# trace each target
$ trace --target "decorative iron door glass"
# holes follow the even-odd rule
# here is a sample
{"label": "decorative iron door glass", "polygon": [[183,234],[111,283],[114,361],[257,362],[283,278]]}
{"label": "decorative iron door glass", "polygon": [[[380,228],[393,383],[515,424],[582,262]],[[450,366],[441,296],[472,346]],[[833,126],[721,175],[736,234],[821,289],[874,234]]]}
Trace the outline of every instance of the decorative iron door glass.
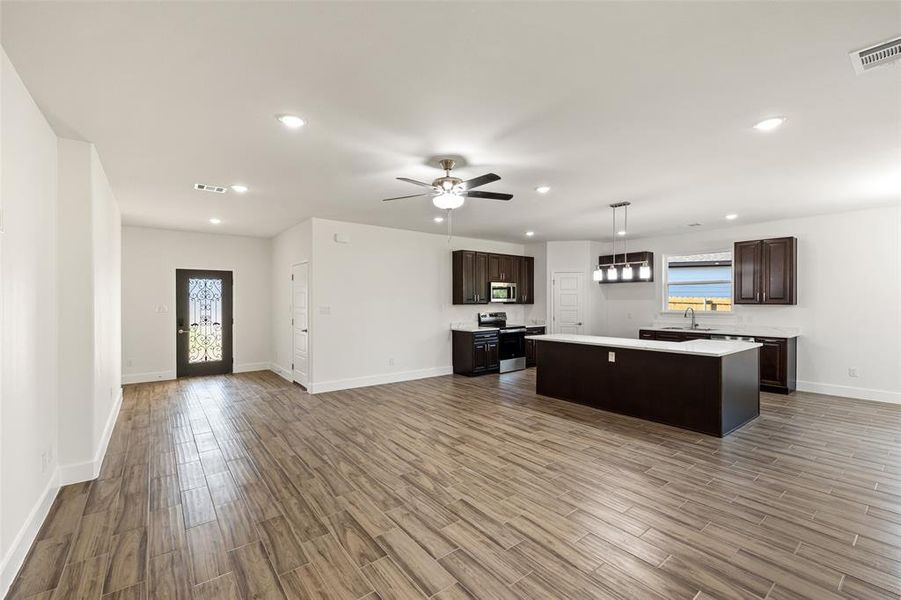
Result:
{"label": "decorative iron door glass", "polygon": [[232,373],[232,272],[228,271],[194,270],[177,269],[176,274],[176,332],[177,376],[183,376]]}

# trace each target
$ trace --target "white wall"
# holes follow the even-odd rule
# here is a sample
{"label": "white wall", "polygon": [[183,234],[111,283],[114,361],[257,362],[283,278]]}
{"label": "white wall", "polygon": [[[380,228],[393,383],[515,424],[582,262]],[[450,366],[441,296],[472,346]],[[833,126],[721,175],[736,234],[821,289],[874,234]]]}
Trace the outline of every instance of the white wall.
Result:
{"label": "white wall", "polygon": [[[800,389],[838,395],[901,402],[901,349],[901,207],[883,208],[748,225],[635,241],[630,244],[635,250],[655,251],[655,284],[632,283],[600,286],[605,297],[599,308],[607,324],[604,334],[636,338],[640,327],[660,318],[663,297],[662,266],[666,255],[731,249],[733,241],[786,236],[798,237],[798,306],[736,306],[733,315],[699,315],[699,321],[718,325],[729,323],[798,327],[803,331],[798,343],[798,384]],[[857,368],[858,377],[849,377],[848,368]]]}
{"label": "white wall", "polygon": [[[452,305],[451,300],[452,270],[451,252],[456,249],[469,249],[516,254],[524,254],[523,245],[454,237],[449,244],[447,236],[313,218],[311,329],[313,341],[312,390],[320,391],[427,376],[451,373],[451,322],[475,323],[477,313],[487,307]],[[525,306],[503,306],[511,322],[525,323]],[[335,233],[347,236],[349,244],[335,242]]]}
{"label": "white wall", "polygon": [[[272,281],[271,308],[271,322],[272,340],[271,345],[272,369],[287,379],[291,379],[293,350],[293,329],[291,325],[292,311],[292,289],[291,278],[292,266],[309,260],[312,281],[312,270],[316,267],[312,263],[312,220],[307,220],[283,232],[272,239],[271,271]],[[311,358],[313,338],[310,342]]]}
{"label": "white wall", "polygon": [[233,271],[234,371],[269,369],[271,348],[271,243],[269,239],[226,235],[197,233],[138,227],[122,227],[122,280],[123,382],[128,383],[175,378],[176,365],[175,288],[175,273],[178,268],[225,270]]}
{"label": "white wall", "polygon": [[120,327],[120,240],[121,220],[117,202],[111,190],[98,155],[92,144],[62,138],[58,142],[59,173],[58,221],[66,226],[58,228],[57,250],[59,289],[62,299],[59,303],[59,342],[57,354],[59,363],[59,419],[64,425],[58,431],[58,454],[62,484],[91,479],[97,475],[121,400]]}
{"label": "white wall", "polygon": [[121,213],[95,147],[91,145],[91,179],[93,307],[93,357],[93,430],[91,450],[95,473],[99,473],[99,467],[115,422],[121,398],[121,339]]}
{"label": "white wall", "polygon": [[[57,138],[31,98],[4,52],[0,72],[0,198],[2,204],[4,233],[0,236],[0,330],[0,493],[0,596],[6,591],[56,491],[57,383],[57,261],[56,256]],[[42,454],[49,458],[49,464],[42,464]]]}

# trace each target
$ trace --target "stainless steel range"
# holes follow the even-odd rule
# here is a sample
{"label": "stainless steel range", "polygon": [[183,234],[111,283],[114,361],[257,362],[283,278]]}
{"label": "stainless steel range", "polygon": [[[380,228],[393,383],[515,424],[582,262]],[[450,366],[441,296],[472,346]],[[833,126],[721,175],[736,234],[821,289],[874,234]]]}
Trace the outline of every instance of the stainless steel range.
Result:
{"label": "stainless steel range", "polygon": [[525,342],[526,327],[522,325],[507,325],[507,316],[505,312],[478,313],[478,322],[480,327],[499,327],[499,372],[501,373],[525,369],[526,365]]}

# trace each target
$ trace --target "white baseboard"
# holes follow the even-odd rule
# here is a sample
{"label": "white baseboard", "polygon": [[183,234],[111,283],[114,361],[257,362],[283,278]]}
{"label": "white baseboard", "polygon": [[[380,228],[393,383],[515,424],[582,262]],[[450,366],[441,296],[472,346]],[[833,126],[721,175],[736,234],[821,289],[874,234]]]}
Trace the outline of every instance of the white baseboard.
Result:
{"label": "white baseboard", "polygon": [[293,377],[291,371],[275,363],[270,363],[267,368],[272,371],[284,379],[288,381],[293,383]]}
{"label": "white baseboard", "polygon": [[893,391],[873,389],[805,381],[798,380],[797,383],[797,390],[799,391],[851,398],[895,404],[901,404],[901,393]]}
{"label": "white baseboard", "polygon": [[58,470],[55,470],[51,475],[46,487],[31,510],[24,523],[15,536],[6,554],[0,563],[0,597],[5,597],[11,586],[47,516],[59,489]]}
{"label": "white baseboard", "polygon": [[99,476],[100,471],[121,407],[124,392],[120,386],[118,394],[108,415],[104,430],[99,441],[97,449],[94,454],[93,460],[75,463],[63,464],[59,465],[59,485],[62,486],[94,479]]}
{"label": "white baseboard", "polygon": [[233,370],[234,373],[238,373],[268,370],[270,369],[270,363],[264,362],[260,362],[258,363],[248,363],[238,364],[234,365]]}
{"label": "white baseboard", "polygon": [[154,372],[127,374],[122,374],[122,384],[131,384],[149,382],[171,380],[176,379],[176,373],[173,369],[168,371]]}
{"label": "white baseboard", "polygon": [[388,373],[370,376],[329,381],[310,384],[309,393],[320,393],[399,382],[448,375],[453,373],[452,366]]}

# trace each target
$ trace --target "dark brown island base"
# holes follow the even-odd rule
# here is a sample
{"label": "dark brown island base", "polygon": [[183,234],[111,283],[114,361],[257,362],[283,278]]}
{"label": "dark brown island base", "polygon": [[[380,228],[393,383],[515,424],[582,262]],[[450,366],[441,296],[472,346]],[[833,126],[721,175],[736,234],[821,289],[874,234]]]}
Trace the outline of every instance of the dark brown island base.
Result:
{"label": "dark brown island base", "polygon": [[736,341],[702,340],[679,342],[653,341],[565,334],[530,336],[537,344],[537,394],[580,403],[596,408],[722,437],[759,416],[759,343]]}

